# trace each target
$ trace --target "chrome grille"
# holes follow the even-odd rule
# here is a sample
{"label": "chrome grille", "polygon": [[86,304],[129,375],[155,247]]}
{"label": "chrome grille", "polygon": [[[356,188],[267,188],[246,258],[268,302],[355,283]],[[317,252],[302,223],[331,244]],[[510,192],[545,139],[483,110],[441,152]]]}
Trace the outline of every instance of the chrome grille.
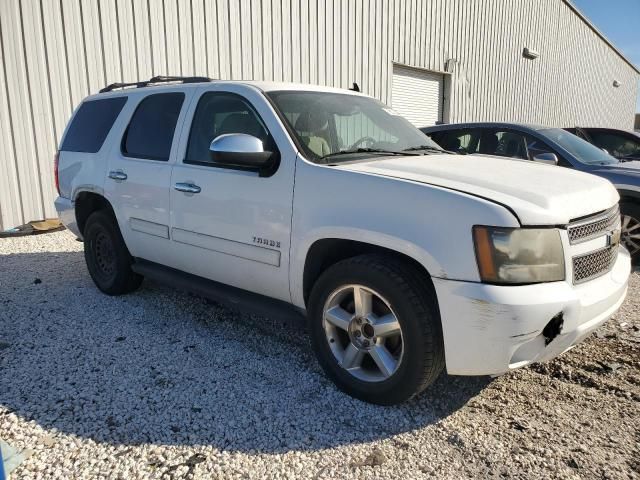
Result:
{"label": "chrome grille", "polygon": [[568,232],[570,243],[574,244],[589,240],[610,231],[616,227],[620,221],[620,213],[618,205],[606,211],[581,220],[570,223],[568,227]]}
{"label": "chrome grille", "polygon": [[573,283],[577,284],[585,282],[603,275],[611,269],[616,259],[618,251],[618,243],[580,256],[573,257]]}

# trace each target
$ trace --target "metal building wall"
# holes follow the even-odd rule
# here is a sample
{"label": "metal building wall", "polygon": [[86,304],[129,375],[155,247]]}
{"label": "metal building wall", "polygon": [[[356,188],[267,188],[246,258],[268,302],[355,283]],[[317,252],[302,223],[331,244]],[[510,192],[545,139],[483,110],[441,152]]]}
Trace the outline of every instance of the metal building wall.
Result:
{"label": "metal building wall", "polygon": [[[484,120],[514,120],[556,125],[591,124],[632,128],[638,73],[608,46],[563,0],[0,0],[0,228],[55,215],[52,158],[69,116],[82,98],[111,82],[150,78],[154,75],[204,75],[219,78],[305,82],[345,87],[357,80],[363,91],[390,103],[392,62],[444,72],[447,59],[453,67],[447,81],[445,109],[449,121]],[[521,54],[524,46],[540,51],[540,59],[526,61]],[[614,78],[622,85],[613,89]]]}

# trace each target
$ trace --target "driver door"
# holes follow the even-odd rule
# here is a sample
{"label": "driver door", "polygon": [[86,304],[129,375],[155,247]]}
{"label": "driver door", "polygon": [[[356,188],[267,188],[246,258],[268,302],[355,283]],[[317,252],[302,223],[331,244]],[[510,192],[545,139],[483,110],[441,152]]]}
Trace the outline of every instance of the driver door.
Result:
{"label": "driver door", "polygon": [[[188,112],[180,147],[181,154],[172,172],[171,185],[171,241],[179,263],[176,267],[192,274],[285,301],[290,301],[288,267],[294,179],[295,151],[284,143],[285,132],[266,100],[260,93],[246,86],[236,85],[224,90],[219,87],[205,87],[198,93]],[[214,163],[209,159],[209,145],[216,136],[233,133],[249,134],[262,140],[264,147],[280,157],[278,168],[268,176],[261,176],[257,171]],[[185,192],[184,185],[193,186]]]}

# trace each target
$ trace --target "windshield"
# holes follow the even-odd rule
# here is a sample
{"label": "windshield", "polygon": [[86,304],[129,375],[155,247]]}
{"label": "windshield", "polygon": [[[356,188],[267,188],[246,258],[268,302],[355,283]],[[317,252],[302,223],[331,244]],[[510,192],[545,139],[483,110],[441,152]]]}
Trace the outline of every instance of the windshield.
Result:
{"label": "windshield", "polygon": [[381,153],[396,154],[402,152],[409,154],[417,150],[432,150],[443,151],[440,147],[405,119],[377,100],[367,97],[343,93],[295,91],[269,92],[269,97],[286,121],[310,160],[322,163],[351,160],[355,158],[372,157]]}
{"label": "windshield", "polygon": [[640,157],[640,138],[632,134],[624,135],[613,132],[605,131],[599,131],[587,130],[592,139],[594,144],[601,148],[605,149],[612,155],[618,158],[633,158]]}
{"label": "windshield", "polygon": [[553,128],[540,130],[540,133],[544,135],[551,140],[555,142],[572,154],[581,162],[588,165],[607,165],[619,163],[617,160],[602,150],[582,139],[562,129]]}

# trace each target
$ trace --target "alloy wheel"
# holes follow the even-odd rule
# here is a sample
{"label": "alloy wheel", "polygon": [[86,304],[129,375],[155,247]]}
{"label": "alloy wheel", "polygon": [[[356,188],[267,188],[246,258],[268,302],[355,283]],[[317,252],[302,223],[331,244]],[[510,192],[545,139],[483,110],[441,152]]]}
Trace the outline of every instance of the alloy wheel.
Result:
{"label": "alloy wheel", "polygon": [[622,215],[621,240],[632,256],[637,255],[640,251],[640,220],[637,219],[628,215]]}
{"label": "alloy wheel", "polygon": [[356,378],[369,382],[378,382],[390,378],[398,369],[402,361],[404,346],[401,325],[387,300],[376,291],[361,285],[347,285],[339,288],[332,293],[325,304],[323,312],[323,325],[329,347],[340,366]]}

